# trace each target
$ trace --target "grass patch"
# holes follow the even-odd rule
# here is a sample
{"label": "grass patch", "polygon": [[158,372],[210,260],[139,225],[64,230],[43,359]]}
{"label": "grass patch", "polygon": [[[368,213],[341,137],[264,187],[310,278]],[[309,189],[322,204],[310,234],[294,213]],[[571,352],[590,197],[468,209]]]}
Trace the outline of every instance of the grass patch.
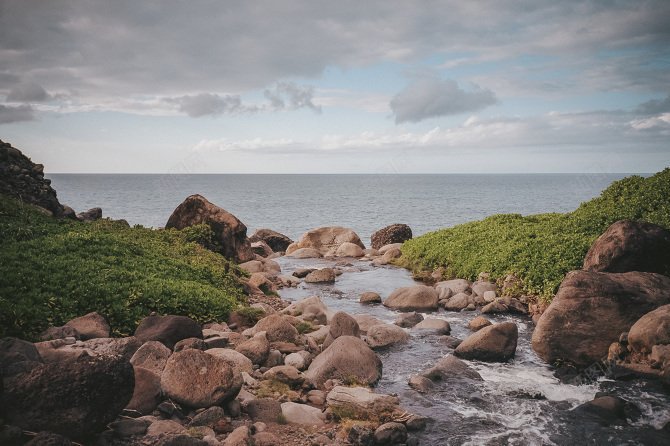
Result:
{"label": "grass patch", "polygon": [[575,211],[563,214],[553,213],[524,216],[517,214],[503,214],[429,233],[406,242],[402,246],[400,264],[417,272],[432,270],[439,267],[445,268],[445,276],[475,280],[479,272],[488,272],[493,280],[501,279],[508,274],[516,274],[522,281],[518,291],[536,295],[548,300],[554,295],[565,274],[570,271],[581,268],[584,256],[593,242],[610,224],[622,219],[645,220],[670,229],[670,167],[648,178],[633,176],[614,182],[598,197],[581,204]]}
{"label": "grass patch", "polygon": [[247,299],[238,280],[244,273],[220,255],[200,247],[211,235],[208,227],[196,227],[185,230],[154,230],[136,226],[132,228],[109,220],[102,220],[88,224],[74,221],[50,218],[32,207],[0,195],[0,335],[33,339],[49,325],[61,325],[70,319],[95,310],[108,319],[115,335],[127,335],[132,333],[140,320],[150,313],[187,315],[202,323],[225,320],[229,311]]}

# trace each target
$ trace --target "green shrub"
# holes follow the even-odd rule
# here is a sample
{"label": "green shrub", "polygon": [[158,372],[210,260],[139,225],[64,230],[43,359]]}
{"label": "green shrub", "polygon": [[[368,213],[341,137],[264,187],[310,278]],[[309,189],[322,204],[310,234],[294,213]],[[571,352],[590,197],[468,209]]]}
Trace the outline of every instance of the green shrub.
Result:
{"label": "green shrub", "polygon": [[140,320],[151,312],[186,315],[203,323],[225,319],[229,311],[246,300],[238,280],[244,273],[220,255],[202,248],[194,234],[206,234],[202,227],[184,231],[147,229],[139,226],[131,228],[111,220],[102,220],[88,224],[74,221],[54,219],[14,200],[0,195],[0,336],[15,336],[32,339],[49,325],[61,325],[72,318],[94,310],[107,317],[115,335],[126,335],[132,333]]}
{"label": "green shrub", "polygon": [[633,176],[614,182],[598,197],[582,204],[574,212],[563,214],[554,213],[525,216],[514,214],[494,215],[483,220],[468,223],[429,233],[406,242],[402,247],[401,264],[417,271],[445,267],[447,276],[474,280],[480,272],[488,272],[494,280],[513,273],[523,280],[522,291],[550,299],[567,272],[581,267],[585,255],[593,241],[611,224],[620,219],[646,220],[670,229],[670,167],[648,178]]}

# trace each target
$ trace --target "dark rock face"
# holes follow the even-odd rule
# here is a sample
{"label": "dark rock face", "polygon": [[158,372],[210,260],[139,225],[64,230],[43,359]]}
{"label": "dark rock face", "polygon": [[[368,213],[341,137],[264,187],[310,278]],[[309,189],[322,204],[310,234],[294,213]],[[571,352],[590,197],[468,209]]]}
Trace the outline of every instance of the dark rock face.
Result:
{"label": "dark rock face", "polygon": [[17,338],[8,337],[0,339],[0,375],[7,377],[19,373],[28,371],[44,362],[34,344]]}
{"label": "dark rock face", "polygon": [[539,319],[532,337],[532,347],[543,360],[551,363],[559,359],[569,361],[578,366],[588,366],[607,357],[609,345],[618,340],[621,332],[627,332],[636,321],[645,314],[663,305],[670,303],[670,278],[659,274],[640,272],[614,273],[605,273],[582,271],[574,271],[567,274],[551,304]]}
{"label": "dark rock face", "polygon": [[250,238],[249,236],[249,241],[252,243],[260,241],[266,242],[274,252],[285,252],[287,248],[293,241],[288,237],[278,232],[274,231],[270,229],[258,229]]}
{"label": "dark rock face", "polygon": [[585,257],[583,269],[588,271],[601,272],[612,272],[616,273],[634,271],[651,272],[670,275],[670,232],[662,227],[651,223],[627,220],[621,220],[611,225],[593,244]]}
{"label": "dark rock face", "polygon": [[86,211],[77,214],[77,219],[86,222],[90,222],[98,220],[102,218],[102,209],[98,207],[92,208]]}
{"label": "dark rock face", "polygon": [[639,417],[640,412],[637,407],[625,400],[619,397],[610,395],[596,395],[595,399],[585,403],[575,408],[574,411],[582,416],[594,419],[604,425],[621,424],[626,424],[627,418],[635,419]]}
{"label": "dark rock face", "polygon": [[74,360],[42,365],[25,374],[16,376],[6,387],[4,397],[6,417],[10,423],[31,431],[47,431],[61,434],[74,439],[86,438],[101,431],[109,422],[113,421],[132,398],[134,387],[134,373],[131,364],[118,357],[86,357]]}
{"label": "dark rock face", "polygon": [[407,224],[394,224],[379,230],[372,234],[371,239],[371,245],[373,249],[379,249],[386,245],[396,243],[403,243],[404,241],[412,239],[412,230]]}
{"label": "dark rock face", "polygon": [[189,338],[196,338],[203,339],[202,330],[199,324],[193,320],[185,316],[177,316],[169,315],[167,316],[149,316],[143,319],[135,331],[135,337],[144,342],[152,340],[160,341],[171,350],[177,342]]}
{"label": "dark rock face", "polygon": [[64,213],[64,208],[58,200],[56,192],[51,186],[51,181],[44,178],[43,165],[34,163],[17,149],[0,140],[0,194],[10,196],[18,199],[25,203],[41,207],[51,212],[54,216],[62,217]]}
{"label": "dark rock face", "polygon": [[207,248],[219,252],[227,258],[240,263],[249,261],[255,258],[251,248],[250,242],[246,235],[247,229],[245,225],[232,214],[210,202],[201,195],[190,195],[173,212],[166,224],[166,228],[182,229],[199,224],[207,224],[213,230],[216,240],[215,246],[207,246]]}

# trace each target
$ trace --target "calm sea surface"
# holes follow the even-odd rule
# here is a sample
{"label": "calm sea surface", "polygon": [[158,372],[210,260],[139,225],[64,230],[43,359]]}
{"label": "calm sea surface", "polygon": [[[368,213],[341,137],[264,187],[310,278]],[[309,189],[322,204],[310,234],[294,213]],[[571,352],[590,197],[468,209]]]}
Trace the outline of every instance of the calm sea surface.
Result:
{"label": "calm sea surface", "polygon": [[104,217],[123,218],[133,224],[157,227],[163,227],[174,208],[189,195],[198,193],[237,216],[249,229],[249,234],[260,228],[272,228],[295,239],[311,228],[328,225],[340,225],[354,229],[368,245],[371,232],[392,223],[405,223],[410,225],[415,235],[500,213],[519,213],[524,214],[571,211],[584,201],[596,196],[613,181],[622,178],[627,174],[522,174],[492,175],[488,174],[436,175],[180,175],[50,174],[61,202],[70,205],[78,212],[94,207],[102,207]]}

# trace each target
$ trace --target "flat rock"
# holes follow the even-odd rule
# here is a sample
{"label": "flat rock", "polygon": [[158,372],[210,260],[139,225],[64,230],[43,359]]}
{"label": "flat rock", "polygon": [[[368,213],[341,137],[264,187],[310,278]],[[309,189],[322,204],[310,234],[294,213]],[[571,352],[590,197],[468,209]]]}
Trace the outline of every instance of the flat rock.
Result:
{"label": "flat rock", "polygon": [[313,426],[320,426],[325,424],[325,415],[320,409],[304,404],[300,404],[292,402],[286,402],[281,404],[281,409],[284,419],[289,423]]}

